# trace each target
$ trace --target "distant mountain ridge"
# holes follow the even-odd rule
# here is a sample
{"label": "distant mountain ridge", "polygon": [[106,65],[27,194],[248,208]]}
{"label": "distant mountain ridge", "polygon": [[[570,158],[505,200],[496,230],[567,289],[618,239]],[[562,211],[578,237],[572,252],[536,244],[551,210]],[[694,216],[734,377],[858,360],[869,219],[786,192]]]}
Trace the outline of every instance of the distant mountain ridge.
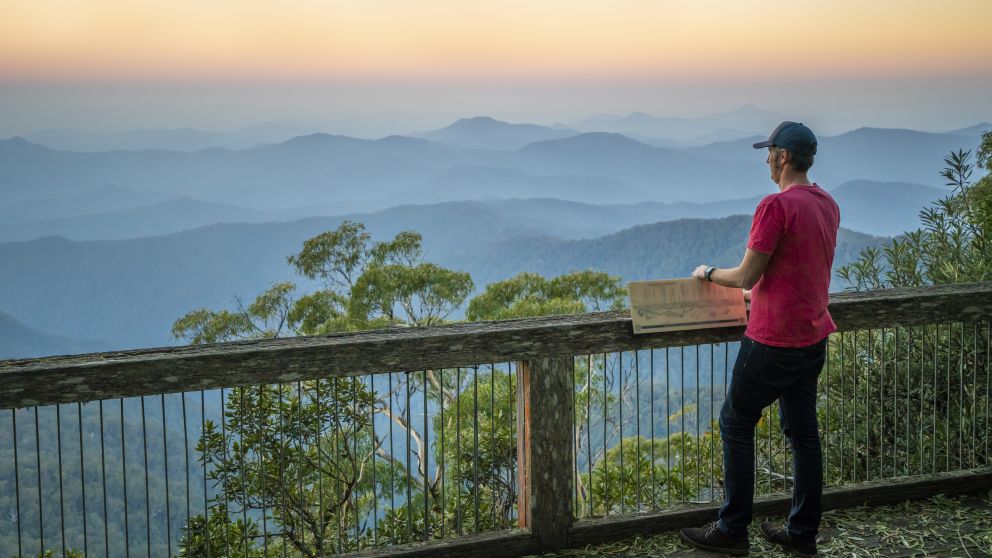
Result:
{"label": "distant mountain ridge", "polygon": [[[332,205],[378,209],[405,203],[425,203],[498,197],[553,197],[587,203],[605,203],[608,197],[631,202],[710,202],[737,197],[751,197],[767,191],[769,176],[761,154],[751,148],[752,137],[684,149],[659,147],[613,132],[591,132],[531,142],[515,151],[456,147],[423,138],[397,136],[368,140],[328,134],[303,135],[281,143],[240,150],[210,149],[193,152],[153,150],[88,153],[52,150],[20,139],[0,140],[0,208],[39,198],[62,199],[111,185],[137,192],[155,192],[265,211]],[[975,148],[980,136],[863,128],[839,135],[820,137],[820,153],[813,168],[814,179],[828,187],[853,180],[938,184],[944,156],[951,150]],[[571,133],[544,127],[544,134]]]}
{"label": "distant mountain ridge", "polygon": [[98,341],[73,339],[61,336],[47,334],[29,327],[0,310],[0,359],[27,358],[43,356],[67,354],[74,354],[109,350],[110,344]]}
{"label": "distant mountain ridge", "polygon": [[579,134],[578,131],[568,129],[552,128],[531,124],[513,124],[483,116],[461,119],[446,127],[441,129],[415,135],[456,147],[482,149],[509,150],[519,149],[533,142],[551,139],[559,139]]}

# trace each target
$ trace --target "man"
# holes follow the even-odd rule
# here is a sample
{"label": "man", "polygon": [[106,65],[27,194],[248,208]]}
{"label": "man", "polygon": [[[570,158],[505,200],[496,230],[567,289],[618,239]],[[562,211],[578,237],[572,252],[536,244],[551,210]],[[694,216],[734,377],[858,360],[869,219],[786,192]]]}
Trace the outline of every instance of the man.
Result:
{"label": "man", "polygon": [[806,177],[818,145],[814,134],[804,124],[786,121],[779,125],[766,141],[753,144],[755,149],[768,147],[767,164],[780,192],[765,197],[756,208],[744,258],[740,266],[723,270],[701,264],[691,276],[727,287],[750,289],[750,317],[733,372],[732,380],[719,419],[724,454],[725,498],[716,522],[705,528],[681,529],[682,540],[695,548],[736,555],[748,554],[748,527],[752,518],[754,475],[754,431],[764,409],[778,399],[782,430],[792,446],[794,475],[792,507],[785,527],[762,522],[761,533],[776,544],[805,555],[816,555],[816,539],[821,513],[823,467],[816,413],[817,380],[824,363],[828,335],[836,329],[827,309],[830,278],[840,216],[838,207],[830,195]]}

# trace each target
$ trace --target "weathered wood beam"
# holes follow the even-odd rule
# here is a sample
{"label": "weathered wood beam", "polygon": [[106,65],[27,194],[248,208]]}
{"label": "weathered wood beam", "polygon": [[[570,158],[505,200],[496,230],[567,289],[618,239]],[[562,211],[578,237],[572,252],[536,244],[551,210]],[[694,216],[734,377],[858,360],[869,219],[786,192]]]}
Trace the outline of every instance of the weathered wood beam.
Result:
{"label": "weathered wood beam", "polygon": [[[633,335],[628,310],[508,321],[464,323],[420,329],[401,328],[346,334],[185,346],[30,359],[0,361],[0,409],[220,388],[394,371],[448,368],[488,362],[501,362],[729,341],[739,339],[743,328],[729,328]],[[832,294],[830,310],[841,331],[949,321],[971,321],[992,318],[992,281],[915,289],[895,289],[858,293]]]}
{"label": "weathered wood beam", "polygon": [[[992,467],[970,470],[897,478],[828,488],[824,491],[823,510],[893,504],[926,498],[939,494],[954,495],[986,491],[992,484]],[[578,520],[569,530],[568,547],[579,547],[600,544],[631,537],[655,534],[688,526],[700,525],[715,519],[720,504],[714,504],[681,507],[659,512]],[[448,541],[393,547],[349,555],[349,558],[449,558],[461,557],[484,558],[506,558],[534,554],[540,552],[537,538],[529,532],[510,532],[468,536]],[[788,495],[772,495],[756,498],[754,509],[755,515],[786,515],[792,502]]]}
{"label": "weathered wood beam", "polygon": [[392,547],[344,555],[348,558],[510,558],[538,553],[538,545],[536,537],[528,532],[496,532],[476,535],[469,535],[450,540]]}
{"label": "weathered wood beam", "polygon": [[[825,488],[823,495],[823,510],[893,504],[926,498],[939,494],[951,495],[971,493],[988,490],[992,483],[992,468],[978,469],[880,480],[844,486]],[[610,542],[640,535],[647,535],[689,526],[701,525],[716,519],[720,504],[714,503],[658,512],[580,520],[575,523],[570,532],[569,546],[574,547]],[[754,499],[754,515],[787,515],[791,505],[791,495],[772,495]]]}

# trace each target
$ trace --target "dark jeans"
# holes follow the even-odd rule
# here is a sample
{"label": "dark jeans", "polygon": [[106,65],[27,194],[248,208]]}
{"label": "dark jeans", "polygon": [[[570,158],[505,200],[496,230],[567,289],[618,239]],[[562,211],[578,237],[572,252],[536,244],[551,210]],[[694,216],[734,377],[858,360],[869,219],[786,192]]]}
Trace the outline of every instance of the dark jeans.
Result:
{"label": "dark jeans", "polygon": [[825,361],[827,339],[813,345],[799,348],[782,348],[765,345],[745,337],[742,341],[727,396],[721,411],[719,421],[724,453],[725,499],[719,513],[719,528],[733,538],[745,535],[752,518],[755,471],[754,431],[764,408],[779,399],[782,431],[791,443],[793,457],[794,483],[792,503],[787,525],[789,534],[802,541],[815,541],[820,521],[823,478],[822,456],[816,415],[817,381]]}

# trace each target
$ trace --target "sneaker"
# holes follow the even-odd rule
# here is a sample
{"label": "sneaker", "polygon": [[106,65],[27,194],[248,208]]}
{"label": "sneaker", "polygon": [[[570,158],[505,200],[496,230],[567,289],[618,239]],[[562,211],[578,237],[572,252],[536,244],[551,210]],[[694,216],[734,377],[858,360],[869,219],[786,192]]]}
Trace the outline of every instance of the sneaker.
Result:
{"label": "sneaker", "polygon": [[815,541],[811,543],[802,541],[792,537],[784,526],[777,525],[770,522],[762,522],[760,525],[760,530],[764,537],[770,541],[784,548],[805,556],[813,556],[817,554],[817,547]]}
{"label": "sneaker", "polygon": [[730,537],[720,530],[717,521],[707,526],[698,528],[684,528],[680,530],[681,539],[690,546],[702,550],[733,555],[747,555],[749,551],[749,544],[747,535],[737,538]]}

